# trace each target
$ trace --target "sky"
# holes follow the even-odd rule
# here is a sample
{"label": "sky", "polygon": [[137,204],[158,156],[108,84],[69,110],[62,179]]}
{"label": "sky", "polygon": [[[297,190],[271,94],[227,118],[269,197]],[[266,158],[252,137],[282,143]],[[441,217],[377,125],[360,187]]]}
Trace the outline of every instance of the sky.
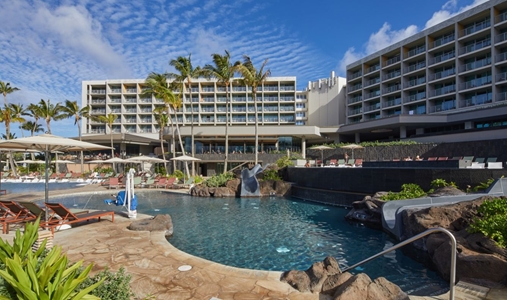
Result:
{"label": "sky", "polygon": [[[240,60],[247,54],[258,67],[268,58],[267,67],[273,76],[296,76],[298,90],[304,89],[309,82],[330,76],[331,71],[344,78],[346,65],[436,24],[485,1],[481,0],[435,0],[417,1],[395,0],[368,0],[356,1],[334,0],[307,1],[299,0],[115,0],[62,0],[56,1],[0,0],[0,79],[21,90],[6,96],[9,103],[28,104],[50,99],[52,103],[76,100],[81,104],[81,81],[86,80],[129,79],[144,79],[151,72],[175,72],[169,65],[169,60],[190,54],[194,67],[212,63],[211,54],[229,51],[234,61]],[[51,123],[52,133],[69,137],[78,136],[77,128],[70,119]],[[18,124],[11,124],[12,132],[19,138],[22,134]],[[5,125],[1,123],[0,133],[5,133]]]}

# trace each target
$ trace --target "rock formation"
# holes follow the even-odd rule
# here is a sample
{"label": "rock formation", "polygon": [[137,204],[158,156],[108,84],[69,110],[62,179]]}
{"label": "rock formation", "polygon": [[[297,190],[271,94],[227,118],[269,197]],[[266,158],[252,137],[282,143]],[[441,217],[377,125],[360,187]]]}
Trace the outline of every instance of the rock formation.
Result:
{"label": "rock formation", "polygon": [[[239,197],[241,192],[241,179],[236,178],[228,181],[225,187],[207,187],[203,185],[197,185],[192,188],[190,192],[192,196],[205,197]],[[262,180],[259,182],[260,186],[260,192],[261,196],[272,196],[270,195],[282,196],[290,194],[291,183],[286,182],[282,181],[266,180]]]}
{"label": "rock formation", "polygon": [[353,207],[345,217],[348,220],[361,223],[374,228],[382,230],[382,205],[386,202],[379,198],[387,192],[378,192],[373,196],[367,196],[362,200],[353,202]]}
{"label": "rock formation", "polygon": [[[454,204],[417,210],[407,210],[402,213],[404,226],[403,239],[411,237],[433,227],[440,227],[450,230],[456,238],[457,244],[457,280],[462,280],[487,286],[495,286],[499,284],[507,285],[507,249],[498,247],[496,243],[482,234],[478,233],[471,234],[467,230],[473,218],[477,216],[477,209],[481,203],[492,197],[483,197],[478,199]],[[430,261],[444,279],[449,279],[451,245],[448,237],[443,234],[433,234],[411,244],[415,249],[422,250],[428,253]],[[409,252],[408,255],[415,254]]]}
{"label": "rock formation", "polygon": [[316,262],[307,271],[299,271],[293,270],[282,273],[281,281],[286,282],[296,289],[302,292],[322,293],[330,296],[335,300],[396,300],[409,299],[407,295],[396,285],[388,281],[381,276],[373,281],[365,274],[361,273],[357,275],[353,275],[347,272],[343,273],[340,271],[338,263],[334,257],[328,256],[321,262]]}
{"label": "rock formation", "polygon": [[164,231],[166,236],[173,236],[173,229],[172,218],[167,214],[162,215],[160,214],[150,218],[139,220],[132,222],[127,228],[134,231]]}

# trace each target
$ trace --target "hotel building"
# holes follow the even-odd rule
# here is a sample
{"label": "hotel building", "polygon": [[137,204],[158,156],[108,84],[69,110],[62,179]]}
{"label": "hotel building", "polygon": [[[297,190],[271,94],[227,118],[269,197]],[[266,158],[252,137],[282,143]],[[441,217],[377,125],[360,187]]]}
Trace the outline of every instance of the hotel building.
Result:
{"label": "hotel building", "polygon": [[507,134],[507,33],[507,1],[492,0],[464,12],[347,66],[346,118],[342,127],[338,131],[342,139],[358,142],[365,140],[406,139],[433,142],[443,142],[505,138]]}

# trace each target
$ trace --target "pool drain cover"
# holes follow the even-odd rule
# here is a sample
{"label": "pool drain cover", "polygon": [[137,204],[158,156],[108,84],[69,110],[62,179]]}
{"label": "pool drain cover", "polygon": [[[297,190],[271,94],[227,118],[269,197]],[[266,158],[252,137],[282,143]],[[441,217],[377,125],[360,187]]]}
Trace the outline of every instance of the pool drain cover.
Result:
{"label": "pool drain cover", "polygon": [[181,271],[188,271],[192,269],[192,266],[188,265],[183,265],[179,267],[178,270]]}

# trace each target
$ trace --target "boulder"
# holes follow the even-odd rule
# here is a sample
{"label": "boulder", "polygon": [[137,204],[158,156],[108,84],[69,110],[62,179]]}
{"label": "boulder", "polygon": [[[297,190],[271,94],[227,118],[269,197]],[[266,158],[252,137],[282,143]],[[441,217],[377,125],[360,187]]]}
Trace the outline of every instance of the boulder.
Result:
{"label": "boulder", "polygon": [[466,193],[462,191],[455,187],[451,186],[447,186],[445,187],[441,187],[434,190],[433,193],[427,195],[430,197],[450,196],[462,195],[466,195]]}
{"label": "boulder", "polygon": [[[430,228],[439,227],[447,229],[453,233],[457,242],[457,279],[486,286],[495,286],[499,284],[507,285],[507,249],[499,247],[495,242],[480,233],[469,233],[467,229],[473,220],[478,214],[477,209],[485,200],[493,198],[488,196],[474,200],[448,205],[416,210],[407,210],[402,212],[404,227],[402,239],[406,239],[425,231]],[[433,234],[411,244],[416,249],[427,252],[431,263],[444,279],[449,279],[451,247],[449,239],[445,234]],[[409,250],[408,255],[418,255]]]}
{"label": "boulder", "polygon": [[389,300],[408,299],[408,296],[396,285],[381,277],[372,282],[370,278],[365,274],[361,273],[354,276],[347,272],[341,273],[338,263],[334,257],[328,256],[321,262],[316,262],[307,271],[299,271],[293,270],[282,273],[281,281],[286,282],[296,289],[301,292],[306,292],[319,293],[332,296],[332,299],[343,300],[352,300],[356,299],[361,300],[367,299],[372,300]]}
{"label": "boulder", "polygon": [[382,229],[382,205],[386,202],[377,198],[383,194],[380,192],[371,197],[372,196],[365,196],[363,200],[353,202],[353,207],[345,217],[348,221],[358,222],[377,229]]}
{"label": "boulder", "polygon": [[134,231],[164,231],[166,236],[173,236],[173,226],[171,217],[167,214],[160,214],[150,218],[139,220],[132,222],[127,228]]}
{"label": "boulder", "polygon": [[234,196],[239,196],[241,192],[241,179],[239,178],[235,178],[231,180],[229,180],[226,184],[226,186]]}

